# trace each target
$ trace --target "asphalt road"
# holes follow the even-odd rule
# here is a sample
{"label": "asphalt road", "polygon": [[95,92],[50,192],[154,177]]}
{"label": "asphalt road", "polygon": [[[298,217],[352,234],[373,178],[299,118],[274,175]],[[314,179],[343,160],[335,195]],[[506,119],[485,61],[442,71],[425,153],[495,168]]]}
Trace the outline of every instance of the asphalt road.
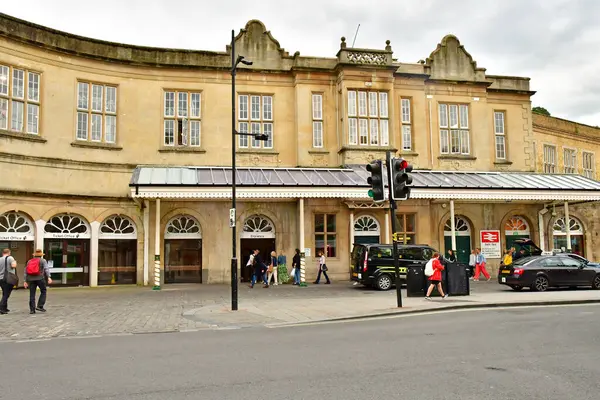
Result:
{"label": "asphalt road", "polygon": [[281,328],[211,331],[165,334],[151,334],[80,339],[58,339],[36,342],[0,342],[0,399],[146,399],[150,400],[213,399],[345,399],[459,399],[463,400],[544,399],[598,399],[600,391],[600,306],[575,306],[569,307],[532,308],[454,312],[387,319]]}

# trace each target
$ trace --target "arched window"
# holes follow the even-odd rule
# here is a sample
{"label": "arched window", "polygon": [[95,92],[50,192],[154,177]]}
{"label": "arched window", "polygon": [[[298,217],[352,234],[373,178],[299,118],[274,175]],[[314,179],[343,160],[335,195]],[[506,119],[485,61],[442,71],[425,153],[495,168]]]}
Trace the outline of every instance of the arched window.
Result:
{"label": "arched window", "polygon": [[136,227],[133,221],[126,216],[116,215],[111,215],[101,223],[99,233],[98,268],[98,283],[101,285],[132,284],[136,284],[137,258],[137,234]]}
{"label": "arched window", "polygon": [[165,231],[164,251],[165,257],[165,283],[203,283],[202,256],[202,231],[199,222],[193,217],[189,215],[178,215],[171,219],[167,224]]}
{"label": "arched window", "polygon": [[253,215],[248,217],[244,223],[243,229],[241,233],[241,238],[275,238],[275,229],[273,223],[266,217],[262,215]]}
{"label": "arched window", "polygon": [[354,242],[360,244],[375,244],[380,242],[380,226],[377,220],[371,216],[361,216],[355,220],[353,230],[354,228]]}
{"label": "arched window", "polygon": [[30,241],[34,240],[34,226],[29,217],[22,213],[16,212],[8,212],[0,215],[0,240],[19,241]]}
{"label": "arched window", "polygon": [[89,239],[91,236],[91,231],[88,222],[80,216],[72,214],[60,214],[52,217],[46,224],[44,230],[46,238],[62,238],[85,239]]}
{"label": "arched window", "polygon": [[529,225],[525,219],[519,216],[511,216],[506,222],[504,226],[505,242],[505,248],[508,249],[514,247],[519,250],[519,247],[516,243],[517,240],[524,239],[528,239],[531,237]]}
{"label": "arched window", "polygon": [[202,239],[202,234],[200,225],[196,219],[188,215],[180,215],[171,219],[167,225],[165,235],[165,239]]}
{"label": "arched window", "polygon": [[104,221],[100,227],[99,239],[137,239],[137,231],[134,222],[126,216],[117,215],[113,215],[104,220]]}
{"label": "arched window", "polygon": [[[575,218],[571,217],[569,221],[570,240],[571,238],[570,248],[573,253],[583,256],[585,256],[584,235],[584,231],[583,226],[580,221]],[[564,217],[562,217],[555,220],[553,227],[553,245],[555,249],[563,249],[567,250],[569,248],[566,235],[567,227],[566,221]]]}
{"label": "arched window", "polygon": [[[553,226],[553,236],[566,236],[566,222],[564,217],[562,218],[558,218],[555,222]],[[582,224],[576,219],[571,217],[569,225],[570,229],[570,235],[583,235],[583,231]]]}
{"label": "arched window", "polygon": [[512,235],[521,236],[525,236],[529,237],[530,233],[529,226],[525,219],[519,216],[511,216],[507,221],[504,226],[506,236],[514,236]]}
{"label": "arched window", "polygon": [[[470,236],[471,230],[469,222],[465,219],[459,216],[455,216],[455,232],[456,236]],[[452,231],[450,218],[448,219],[445,225],[444,230],[444,236],[451,236],[451,231]]]}

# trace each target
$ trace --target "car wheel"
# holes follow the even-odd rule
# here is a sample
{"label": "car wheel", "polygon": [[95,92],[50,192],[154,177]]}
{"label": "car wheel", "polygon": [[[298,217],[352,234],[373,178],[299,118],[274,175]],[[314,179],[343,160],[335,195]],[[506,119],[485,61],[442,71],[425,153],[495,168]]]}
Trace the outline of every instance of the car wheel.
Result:
{"label": "car wheel", "polygon": [[511,285],[510,287],[515,291],[520,291],[524,288],[522,286],[516,285]]}
{"label": "car wheel", "polygon": [[549,282],[546,276],[538,276],[535,280],[532,286],[532,289],[539,292],[543,292],[547,290],[549,286]]}
{"label": "car wheel", "polygon": [[376,281],[376,288],[383,291],[391,289],[392,285],[392,280],[390,276],[386,274],[383,274],[378,277]]}
{"label": "car wheel", "polygon": [[592,284],[592,288],[596,290],[600,290],[600,274],[598,275],[596,275],[594,279]]}

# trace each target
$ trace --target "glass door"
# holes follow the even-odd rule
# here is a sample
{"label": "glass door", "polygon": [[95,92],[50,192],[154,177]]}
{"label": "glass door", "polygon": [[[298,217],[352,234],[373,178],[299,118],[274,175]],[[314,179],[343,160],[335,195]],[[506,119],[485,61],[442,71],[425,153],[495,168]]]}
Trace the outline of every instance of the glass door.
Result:
{"label": "glass door", "polygon": [[89,283],[89,240],[53,239],[45,239],[45,257],[49,264],[51,276],[54,286],[87,286]]}

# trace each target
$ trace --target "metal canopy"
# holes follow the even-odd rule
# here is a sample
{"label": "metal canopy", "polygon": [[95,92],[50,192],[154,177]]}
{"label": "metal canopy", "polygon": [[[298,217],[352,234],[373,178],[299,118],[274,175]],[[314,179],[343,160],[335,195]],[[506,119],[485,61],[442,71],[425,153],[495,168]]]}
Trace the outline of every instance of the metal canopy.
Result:
{"label": "metal canopy", "polygon": [[[354,187],[367,185],[353,169],[325,169],[303,168],[257,168],[237,167],[236,184],[240,186],[274,187]],[[141,187],[146,186],[215,187],[231,186],[231,168],[217,167],[154,167],[138,166],[135,170],[129,185]]]}
{"label": "metal canopy", "polygon": [[[568,174],[545,174],[510,172],[466,172],[413,170],[413,188],[418,189],[510,190],[578,191],[600,191],[600,183],[580,175]],[[312,168],[253,168],[245,167],[237,168],[237,185],[244,187],[344,187],[353,188],[368,187],[366,180],[369,174],[363,165],[354,165],[347,168],[326,169]],[[135,169],[129,187],[225,187],[231,185],[231,169],[224,167],[167,167],[139,166]]]}

